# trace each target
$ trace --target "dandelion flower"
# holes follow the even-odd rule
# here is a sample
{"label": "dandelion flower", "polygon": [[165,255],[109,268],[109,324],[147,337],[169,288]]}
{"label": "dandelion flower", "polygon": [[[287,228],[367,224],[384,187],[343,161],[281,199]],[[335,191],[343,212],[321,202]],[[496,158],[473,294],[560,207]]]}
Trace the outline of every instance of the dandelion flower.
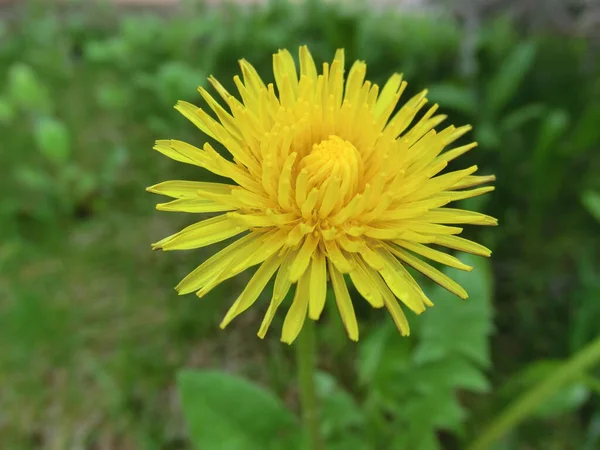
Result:
{"label": "dandelion flower", "polygon": [[181,295],[194,292],[201,298],[219,284],[254,266],[259,267],[225,316],[221,328],[252,306],[273,277],[273,295],[258,334],[262,339],[293,284],[296,289],[283,323],[282,342],[291,343],[298,335],[307,316],[316,321],[324,310],[328,281],[332,285],[338,309],[350,340],[359,340],[358,324],[346,282],[346,274],[362,297],[375,308],[386,307],[402,335],[409,335],[409,324],[401,306],[419,314],[433,304],[407,269],[412,267],[464,300],[469,295],[461,286],[422,258],[467,271],[473,269],[432,245],[489,257],[489,249],[458,236],[462,232],[461,224],[496,225],[496,219],[480,213],[446,207],[449,203],[491,192],[493,187],[476,187],[494,180],[494,176],[476,176],[477,166],[441,174],[449,162],[477,146],[475,142],[445,151],[446,147],[471,130],[471,126],[436,128],[445,118],[435,104],[415,119],[426,103],[426,90],[411,98],[395,112],[407,84],[399,73],[392,75],[382,88],[366,80],[366,63],[357,60],[344,78],[344,50],[338,50],[331,64],[325,63],[320,75],[306,45],[299,50],[299,74],[292,55],[285,49],[272,56],[275,84],[266,84],[247,60],[240,60],[242,77],[233,77],[241,100],[228,92],[213,76],[208,80],[224,102],[226,109],[201,86],[198,90],[213,114],[186,102],[178,102],[176,109],[230,154],[224,158],[208,141],[201,149],[177,140],[158,140],[154,149],[175,160],[194,165],[232,180],[228,183],[189,181],[166,181],[147,189],[175,199],[158,205],[157,210],[193,213],[218,213],[152,245],[155,250],[188,250],[239,237],[187,275],[176,288]]}

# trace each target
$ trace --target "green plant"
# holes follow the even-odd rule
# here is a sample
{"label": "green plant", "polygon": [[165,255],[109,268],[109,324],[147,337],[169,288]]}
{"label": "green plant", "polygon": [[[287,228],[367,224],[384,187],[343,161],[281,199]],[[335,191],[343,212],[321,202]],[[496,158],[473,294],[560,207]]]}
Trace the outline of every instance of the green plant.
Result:
{"label": "green plant", "polygon": [[[148,217],[154,205],[138,191],[169,171],[177,179],[197,179],[198,171],[161,162],[145,149],[159,136],[174,132],[177,138],[195,140],[195,131],[169,109],[179,96],[189,98],[208,73],[219,76],[230,90],[237,59],[247,57],[263,75],[270,73],[270,54],[278,48],[309,44],[318,60],[330,59],[336,46],[345,46],[348,59],[365,59],[369,65],[368,77],[380,84],[391,71],[403,72],[411,80],[406,97],[433,83],[430,96],[443,110],[453,110],[454,125],[473,124],[485,156],[481,164],[497,175],[497,188],[485,208],[502,223],[494,233],[478,232],[493,250],[494,336],[471,330],[476,342],[489,342],[494,364],[464,354],[440,335],[428,344],[418,328],[406,343],[366,310],[356,309],[366,323],[356,362],[355,351],[339,339],[341,322],[326,316],[318,336],[323,350],[315,383],[320,397],[322,432],[331,448],[366,450],[372,440],[387,446],[396,426],[432,445],[435,436],[442,448],[463,448],[508,406],[539,384],[598,336],[599,294],[598,174],[600,170],[600,92],[598,55],[590,41],[546,28],[516,26],[509,18],[483,20],[475,33],[447,16],[370,11],[323,1],[300,6],[281,1],[258,8],[209,9],[189,1],[180,11],[158,19],[154,12],[131,13],[91,2],[58,10],[41,1],[27,3],[27,10],[0,22],[0,132],[2,136],[0,190],[0,382],[10,388],[1,391],[2,419],[0,443],[14,450],[112,445],[136,450],[192,448],[173,393],[176,370],[181,367],[221,367],[274,389],[287,407],[280,415],[296,421],[291,356],[273,340],[258,348],[244,327],[226,337],[210,332],[237,287],[219,290],[205,299],[175,297],[169,288],[201,254],[159,262],[145,246],[150,237],[169,228],[159,216]],[[503,448],[597,449],[600,419],[596,371],[592,368],[560,385],[504,431]],[[416,396],[410,407],[417,414],[434,396],[438,391],[445,414],[425,420],[421,429],[407,421],[399,396]],[[417,349],[442,345],[440,361],[424,363],[417,359]],[[488,313],[479,312],[479,319],[450,326],[447,337],[461,332],[463,323],[489,325]],[[390,357],[368,369],[366,345]],[[437,367],[449,373],[449,387],[425,369]],[[423,329],[446,326],[444,312]],[[465,37],[475,43],[474,51],[463,59]],[[423,378],[401,383],[409,367]],[[466,373],[470,386],[460,386],[453,374]],[[449,363],[443,355],[458,355],[457,362]],[[445,307],[440,297],[431,313]],[[354,374],[369,374],[371,385]],[[465,310],[479,302],[474,295]],[[376,351],[368,359],[382,361]],[[555,404],[551,415],[542,412]]]}
{"label": "green plant", "polygon": [[[456,274],[457,279],[472,293],[472,298],[457,306],[452,295],[439,286],[433,288],[431,294],[437,305],[421,318],[414,338],[400,338],[391,322],[381,326],[361,342],[356,370],[360,389],[363,393],[359,399],[348,394],[330,374],[318,373],[315,380],[322,405],[318,422],[327,441],[326,448],[369,449],[385,448],[396,449],[438,449],[437,432],[443,429],[464,437],[467,413],[457,394],[466,391],[482,394],[488,392],[489,384],[483,371],[490,366],[488,341],[491,330],[491,280],[488,263],[472,257],[464,257],[465,261],[475,267],[474,272]],[[255,445],[259,448],[278,448],[291,445],[298,449],[298,439],[285,440],[299,431],[288,412],[263,390],[246,384],[242,380],[223,373],[183,372],[180,377],[180,390],[192,435],[199,448],[219,442],[227,442],[227,448],[233,450]],[[235,416],[227,412],[228,417],[235,417],[235,422],[219,420],[220,428],[206,429],[228,408],[235,408]],[[242,428],[254,437],[237,435],[240,422],[246,425]],[[281,424],[291,430],[285,432],[277,429]],[[246,405],[253,405],[247,412]],[[231,402],[239,402],[236,408]]]}

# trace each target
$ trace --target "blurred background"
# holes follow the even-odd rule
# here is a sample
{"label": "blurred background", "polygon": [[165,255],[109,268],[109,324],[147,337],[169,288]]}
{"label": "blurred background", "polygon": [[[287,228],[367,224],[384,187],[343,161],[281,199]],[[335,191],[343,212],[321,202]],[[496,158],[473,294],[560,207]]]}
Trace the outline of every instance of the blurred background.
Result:
{"label": "blurred background", "polygon": [[[229,89],[240,58],[246,58],[271,82],[271,54],[279,49],[308,44],[318,64],[332,59],[336,47],[346,48],[346,60],[366,59],[369,79],[380,84],[393,72],[404,72],[410,95],[426,88],[454,125],[472,124],[479,148],[460,159],[462,167],[477,163],[483,172],[497,174],[496,192],[468,205],[500,219],[497,229],[466,229],[466,234],[494,250],[492,261],[475,261],[477,270],[460,278],[472,296],[466,304],[428,285],[437,307],[420,318],[408,317],[415,331],[410,339],[399,339],[387,314],[360,306],[361,342],[349,344],[336,313],[326,315],[319,327],[323,430],[331,449],[461,449],[510,403],[541,382],[600,333],[600,0],[481,0],[279,1],[199,2],[170,0],[60,1],[1,1],[0,9],[0,448],[8,450],[51,449],[192,449],[175,386],[175,374],[181,367],[217,368],[240,375],[271,390],[294,411],[297,407],[293,351],[279,343],[280,314],[265,342],[255,338],[262,312],[260,307],[248,311],[223,333],[217,323],[250,276],[244,273],[204,298],[176,295],[173,286],[215,249],[169,253],[151,252],[150,244],[198,218],[154,211],[159,198],[145,192],[145,187],[169,179],[209,179],[207,172],[172,162],[151,150],[155,139],[176,138],[200,145],[204,136],[172,108],[179,98],[201,104],[196,88],[212,73]],[[592,369],[569,380],[493,449],[600,450],[600,371]],[[221,421],[218,412],[207,411],[205,420]],[[214,442],[201,448],[229,450]]]}

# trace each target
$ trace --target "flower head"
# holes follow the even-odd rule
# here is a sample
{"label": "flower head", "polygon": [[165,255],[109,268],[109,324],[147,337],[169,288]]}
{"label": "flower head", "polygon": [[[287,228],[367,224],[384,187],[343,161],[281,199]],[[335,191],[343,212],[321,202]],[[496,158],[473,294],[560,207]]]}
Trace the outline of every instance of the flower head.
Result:
{"label": "flower head", "polygon": [[234,77],[241,101],[227,91],[213,76],[209,80],[226,105],[227,110],[202,87],[198,90],[214,114],[182,101],[175,108],[212,139],[220,143],[232,157],[224,157],[207,142],[201,149],[177,140],[159,140],[154,148],[172,159],[201,167],[231,180],[230,184],[193,181],[167,181],[147,189],[176,199],[157,206],[157,210],[220,214],[200,221],[154,244],[153,249],[182,250],[201,248],[236,236],[240,237],[208,259],[181,281],[177,288],[180,294],[196,292],[200,298],[220,283],[254,266],[258,268],[225,317],[221,327],[252,306],[271,279],[275,277],[271,302],[258,333],[262,338],[293,284],[296,291],[284,321],[282,340],[290,344],[298,335],[307,316],[316,321],[324,309],[328,280],[332,285],[337,306],[350,339],[359,339],[358,323],[345,279],[346,273],[363,298],[376,308],[386,307],[402,335],[409,335],[409,326],[401,304],[419,315],[432,304],[406,267],[412,267],[463,299],[468,295],[462,287],[422,259],[426,258],[461,270],[472,268],[430,244],[484,256],[491,255],[487,248],[458,236],[462,230],[458,224],[495,225],[496,219],[480,213],[445,207],[451,202],[491,192],[494,187],[475,187],[495,180],[493,176],[474,176],[477,166],[441,174],[449,162],[476,146],[473,142],[444,152],[445,148],[470,130],[470,126],[435,129],[447,116],[437,114],[437,104],[415,119],[426,103],[426,90],[413,97],[394,113],[407,83],[394,73],[382,88],[365,80],[366,64],[357,60],[344,80],[344,51],[338,50],[332,63],[324,65],[320,75],[306,46],[299,48],[299,75],[290,52],[282,50],[273,56],[275,84],[265,84],[251,64],[240,60],[242,78]]}

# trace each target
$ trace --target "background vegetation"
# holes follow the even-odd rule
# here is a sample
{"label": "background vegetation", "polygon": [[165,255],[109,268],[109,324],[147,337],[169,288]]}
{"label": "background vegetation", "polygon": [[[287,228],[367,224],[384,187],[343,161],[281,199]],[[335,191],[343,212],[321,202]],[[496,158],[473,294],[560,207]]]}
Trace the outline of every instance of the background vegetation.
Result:
{"label": "background vegetation", "polygon": [[[474,23],[449,13],[411,14],[308,2],[298,7],[278,2],[259,8],[184,6],[176,12],[125,13],[110,7],[86,4],[59,9],[32,3],[8,11],[0,25],[0,377],[0,441],[5,449],[188,449],[193,438],[204,449],[289,448],[293,425],[297,406],[293,353],[278,342],[277,324],[264,342],[254,338],[261,310],[249,311],[225,332],[217,331],[220,319],[249,276],[243,274],[200,301],[194,295],[178,297],[171,287],[211,251],[151,253],[149,244],[197,218],[154,212],[155,199],[143,189],[165,179],[201,179],[208,174],[169,161],[150,150],[156,138],[177,138],[201,145],[203,136],[171,108],[181,98],[201,104],[195,88],[213,73],[230,88],[240,57],[250,60],[268,80],[273,52],[307,43],[318,61],[331,60],[336,47],[346,47],[347,60],[366,59],[371,80],[381,82],[394,71],[404,72],[411,94],[426,87],[455,125],[472,124],[481,147],[462,159],[498,176],[496,191],[475,206],[500,219],[500,228],[467,231],[495,251],[491,262],[475,260],[476,271],[461,278],[472,297],[466,304],[431,286],[437,307],[412,323],[415,329],[410,339],[398,338],[386,314],[359,307],[364,337],[358,345],[348,343],[336,314],[327,314],[318,329],[321,352],[318,385],[323,404],[322,425],[330,449],[465,449],[508,404],[552,374],[600,333],[600,60],[593,37],[558,30],[496,14]],[[497,449],[600,449],[600,373],[591,368],[568,379],[499,441]],[[243,380],[211,372],[195,379],[192,372],[175,373],[183,367],[220,369],[242,377],[270,391],[255,390]],[[266,425],[246,409],[250,403],[279,420]],[[188,398],[182,406],[176,390],[176,378]],[[190,427],[183,420],[182,408],[188,412]]]}

